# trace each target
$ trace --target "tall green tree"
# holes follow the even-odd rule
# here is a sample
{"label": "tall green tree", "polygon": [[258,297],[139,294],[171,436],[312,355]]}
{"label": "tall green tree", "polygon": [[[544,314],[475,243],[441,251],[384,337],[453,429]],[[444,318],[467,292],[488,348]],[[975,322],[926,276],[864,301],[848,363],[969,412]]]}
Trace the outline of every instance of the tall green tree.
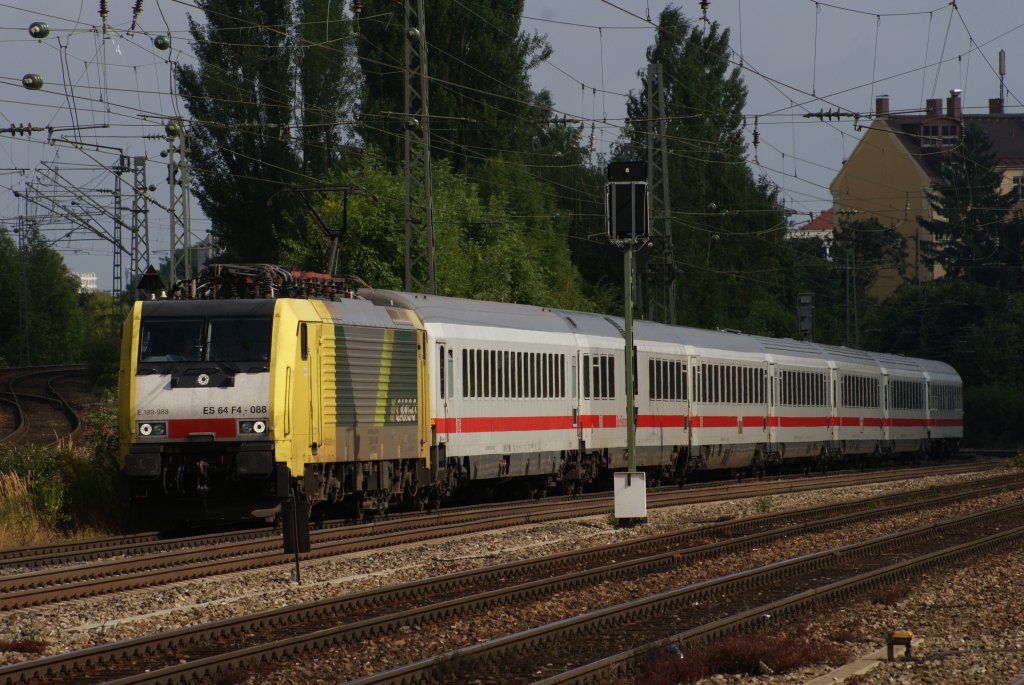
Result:
{"label": "tall green tree", "polygon": [[[29,354],[28,363],[36,365],[82,361],[82,350],[86,332],[95,322],[87,323],[79,305],[79,280],[68,269],[61,255],[50,247],[35,227],[22,236],[22,252],[18,249],[10,235],[0,232],[0,285],[8,295],[0,306],[0,312],[6,325],[0,327],[0,365],[14,366],[22,362],[20,351],[25,347]],[[22,326],[21,311],[27,312],[27,326]],[[109,308],[103,325],[110,327]],[[23,294],[28,298],[23,307],[20,299]],[[27,287],[20,287],[23,277]],[[23,339],[26,330],[28,339]]]}
{"label": "tall green tree", "polygon": [[351,53],[350,24],[344,16],[344,3],[324,0],[198,0],[197,7],[206,14],[206,23],[188,18],[197,65],[179,65],[176,70],[180,91],[190,113],[189,132],[189,155],[195,192],[225,259],[258,262],[278,262],[282,241],[302,238],[304,231],[299,198],[287,189],[311,184],[328,175],[339,158],[344,134],[343,122],[351,118],[355,78]]}
{"label": "tall green tree", "polygon": [[[765,179],[755,179],[745,161],[742,112],[747,92],[738,69],[730,64],[729,33],[714,22],[706,27],[689,22],[678,7],[669,6],[661,12],[654,44],[647,51],[648,62],[661,64],[667,129],[674,251],[673,260],[685,288],[677,298],[680,321],[700,326],[759,328],[758,332],[791,334],[774,330],[786,320],[778,312],[789,310],[790,287],[780,265],[785,219],[778,202],[776,188]],[[627,101],[627,133],[616,151],[616,158],[646,159],[649,113],[645,72],[640,74],[642,87]]]}
{"label": "tall green tree", "polygon": [[966,279],[983,284],[1020,288],[1024,272],[1024,222],[1018,214],[1010,214],[1016,196],[1000,193],[1001,174],[995,169],[996,159],[990,142],[978,126],[970,125],[965,130],[962,144],[951,150],[941,169],[942,179],[930,196],[931,209],[939,216],[934,220],[919,219],[920,225],[929,231],[934,240],[923,252],[926,264],[933,266],[938,263],[949,277]]}
{"label": "tall green tree", "polygon": [[[551,53],[545,38],[520,30],[524,0],[491,0],[485,3],[460,0],[431,0],[425,4],[425,31],[428,48],[429,106],[433,158],[449,160],[456,173],[493,156],[528,150],[550,117],[550,102],[532,92],[528,72]],[[405,75],[404,4],[386,0],[365,0],[359,26],[358,54],[365,80],[362,114],[358,131],[363,140],[382,151],[391,164],[397,167],[403,160]]]}

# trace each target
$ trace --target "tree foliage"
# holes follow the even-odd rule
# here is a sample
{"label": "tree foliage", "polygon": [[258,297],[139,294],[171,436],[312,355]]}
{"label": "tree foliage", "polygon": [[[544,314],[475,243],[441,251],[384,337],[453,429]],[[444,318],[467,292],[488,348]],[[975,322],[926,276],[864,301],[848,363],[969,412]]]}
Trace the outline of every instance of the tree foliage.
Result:
{"label": "tree foliage", "polygon": [[[521,31],[523,0],[495,0],[485,3],[468,3],[457,0],[430,0],[425,36],[428,45],[429,107],[433,158],[448,160],[455,172],[480,165],[490,156],[515,154],[529,150],[550,116],[550,100],[532,91],[528,72],[552,52],[544,38]],[[365,80],[362,114],[358,131],[363,140],[381,151],[390,164],[398,166],[403,158],[405,91],[405,5],[387,0],[366,0],[359,28],[358,54]]]}
{"label": "tree foliage", "polygon": [[1002,176],[998,170],[990,141],[978,127],[971,125],[966,128],[962,145],[950,151],[948,160],[942,165],[942,179],[930,196],[931,207],[940,219],[918,219],[921,226],[930,232],[934,240],[924,254],[929,267],[939,263],[948,276],[967,279],[979,283],[1020,288],[1024,281],[1024,222],[1018,212],[1010,215],[1015,199],[1012,193],[1002,194],[999,189]]}
{"label": "tree foliage", "polygon": [[[94,337],[112,330],[110,296],[100,296],[104,305],[98,312],[81,306],[82,297],[78,292],[81,283],[67,268],[61,255],[50,247],[35,227],[24,235],[20,254],[12,236],[0,231],[0,285],[8,295],[0,306],[0,315],[8,325],[0,326],[0,366],[20,365],[24,361],[31,365],[77,362],[85,359],[85,348]],[[27,325],[22,326],[21,311],[27,314]],[[28,351],[28,360],[22,360],[22,350]],[[23,309],[21,303],[22,296],[28,298]],[[27,331],[28,340],[23,337]]]}
{"label": "tree foliage", "polygon": [[[494,182],[519,194],[493,192],[486,197],[475,184],[452,172],[446,163],[438,163],[434,170],[434,208],[437,293],[452,296],[567,307],[586,308],[593,306],[582,293],[580,280],[572,266],[565,240],[565,222],[548,215],[522,217],[511,211],[512,205],[520,210],[531,194],[537,195],[537,182],[519,176],[521,169],[515,165],[504,167],[496,160],[489,174]],[[318,214],[333,231],[344,229],[336,273],[356,275],[377,287],[402,289],[404,277],[403,176],[374,155],[366,154],[360,166],[344,171],[338,180],[358,187],[348,192],[347,204],[341,191],[324,192],[318,204]],[[294,243],[289,259],[325,271],[329,239],[320,233],[304,243]],[[545,208],[544,200],[533,197],[533,201]],[[498,183],[503,173],[512,176]]]}
{"label": "tree foliage", "polygon": [[282,241],[299,237],[303,233],[299,199],[287,189],[310,184],[329,173],[339,159],[344,121],[351,116],[355,74],[351,66],[349,21],[345,18],[343,3],[324,0],[199,0],[196,6],[206,14],[205,25],[190,16],[189,23],[197,66],[179,65],[176,70],[180,92],[191,115],[189,130],[189,154],[197,199],[213,225],[211,231],[226,259],[257,262],[277,262]]}
{"label": "tree foliage", "polygon": [[[670,6],[660,13],[655,42],[647,51],[648,63],[661,64],[669,154],[668,180],[670,185],[674,252],[671,256],[683,285],[679,302],[679,320],[694,325],[717,327],[755,326],[759,332],[780,333],[779,308],[767,302],[787,295],[786,275],[779,269],[785,223],[774,186],[764,179],[755,179],[746,163],[742,113],[747,93],[738,69],[730,65],[729,32],[713,22],[706,29],[687,20],[679,8]],[[642,87],[627,100],[627,135],[616,151],[617,158],[646,159],[649,115],[646,73],[640,75]]]}

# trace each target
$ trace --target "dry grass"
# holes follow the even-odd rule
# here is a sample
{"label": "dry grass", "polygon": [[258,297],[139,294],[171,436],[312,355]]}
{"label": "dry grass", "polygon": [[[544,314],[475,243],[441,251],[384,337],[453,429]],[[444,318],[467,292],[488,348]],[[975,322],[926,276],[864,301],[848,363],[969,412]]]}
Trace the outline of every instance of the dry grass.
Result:
{"label": "dry grass", "polygon": [[24,637],[20,636],[10,640],[0,640],[0,652],[10,651],[31,654],[39,654],[45,651],[46,646],[46,642],[32,637]]}
{"label": "dry grass", "polygon": [[14,473],[4,471],[0,476],[0,548],[17,547],[45,541],[50,537],[49,531],[40,521],[32,501],[27,480]]}
{"label": "dry grass", "polygon": [[758,675],[766,672],[765,667],[776,674],[811,665],[826,663],[833,665],[845,663],[849,656],[845,650],[830,643],[789,637],[774,637],[752,634],[727,639],[687,652],[682,658],[677,654],[664,656],[652,662],[648,670],[635,681],[638,685],[672,685],[695,682],[717,674]]}

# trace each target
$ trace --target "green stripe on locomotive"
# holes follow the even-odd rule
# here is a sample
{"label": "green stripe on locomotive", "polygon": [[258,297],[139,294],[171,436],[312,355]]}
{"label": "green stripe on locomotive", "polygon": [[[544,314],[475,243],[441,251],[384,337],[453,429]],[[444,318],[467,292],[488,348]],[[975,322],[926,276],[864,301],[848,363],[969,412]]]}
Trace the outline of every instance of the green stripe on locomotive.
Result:
{"label": "green stripe on locomotive", "polygon": [[415,330],[390,329],[358,326],[335,325],[335,391],[338,458],[344,460],[411,458],[417,455],[417,340]]}

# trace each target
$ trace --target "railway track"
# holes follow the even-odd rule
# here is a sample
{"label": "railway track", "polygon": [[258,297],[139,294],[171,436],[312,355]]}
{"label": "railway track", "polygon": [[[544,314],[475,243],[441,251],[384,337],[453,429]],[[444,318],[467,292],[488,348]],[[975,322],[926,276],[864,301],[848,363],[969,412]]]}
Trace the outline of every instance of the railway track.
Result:
{"label": "railway track", "polygon": [[[942,507],[1019,488],[1024,476],[1017,475],[844,503],[725,522],[692,531],[665,534],[604,546],[469,571],[221,621],[0,668],[0,684],[56,682],[183,683],[250,668],[265,661],[339,645],[358,645],[360,640],[389,634],[470,613],[538,599],[566,590],[580,592],[599,583],[643,576],[788,538],[923,509]],[[999,521],[1011,515],[1024,522],[1023,503],[940,525],[922,527],[908,539],[928,538],[927,531],[963,528],[967,521]],[[773,582],[828,565],[820,560],[836,559],[836,549],[809,557],[818,560],[776,564],[764,577]],[[839,558],[862,558],[883,549],[888,554],[900,544],[894,534],[891,541],[839,550]],[[475,666],[456,669],[464,679],[469,672],[480,678],[478,659],[485,659],[489,670],[501,651],[469,652]],[[410,666],[409,676],[365,682],[433,682],[435,673]],[[667,602],[675,609],[696,596],[705,597],[709,591],[704,587]],[[734,574],[740,587],[750,587],[759,574]],[[435,659],[439,662],[463,664],[462,653]],[[604,632],[619,619],[598,620]],[[493,672],[505,675],[504,666],[493,665]],[[622,611],[643,612],[643,604]],[[467,682],[453,675],[449,682]],[[536,660],[529,671],[536,675]],[[539,662],[553,661],[546,655]]]}
{"label": "railway track", "polygon": [[51,446],[74,439],[83,429],[83,419],[65,396],[66,392],[57,388],[70,382],[83,382],[85,375],[85,365],[65,365],[60,366],[7,369],[0,378],[0,404],[7,408],[0,419],[0,443],[29,444]]}
{"label": "railway track", "polygon": [[[292,563],[293,557],[282,552],[279,537],[272,532],[246,532],[193,537],[167,541],[153,540],[118,542],[105,537],[95,549],[77,547],[69,551],[47,552],[45,547],[35,548],[35,555],[17,555],[0,560],[0,609],[7,610],[40,604]],[[520,503],[445,511],[376,523],[311,531],[312,551],[302,554],[304,561],[396,545],[526,524],[609,513],[612,495],[604,494],[587,499]],[[652,493],[647,500],[650,508],[674,506],[727,499],[797,492],[826,487],[833,488],[879,481],[879,477],[898,480],[907,478],[906,470],[754,482]],[[931,467],[914,471],[919,476],[978,470],[980,465],[960,465],[952,467]],[[15,572],[27,566],[37,570]]]}
{"label": "railway track", "polygon": [[[0,575],[19,573],[28,570],[111,558],[144,555],[251,540],[277,540],[281,531],[266,527],[175,537],[169,537],[155,531],[5,549],[0,549]],[[759,481],[694,484],[678,489],[651,490],[649,504],[652,508],[799,491],[824,487],[840,487],[907,477],[906,468],[867,472],[846,472],[811,478],[800,476],[781,477],[770,481]],[[579,495],[451,508],[428,513],[399,513],[371,523],[357,524],[345,521],[329,521],[311,531],[314,539],[326,534],[320,531],[344,531],[356,536],[490,517],[496,512],[507,513],[512,510],[543,512],[554,504],[583,502],[607,508],[614,502],[610,493],[600,492]],[[980,461],[971,463],[913,468],[914,477],[923,477],[981,471],[1001,465],[999,461]],[[595,513],[606,513],[607,509],[595,509]],[[770,485],[771,493],[764,489]]]}

